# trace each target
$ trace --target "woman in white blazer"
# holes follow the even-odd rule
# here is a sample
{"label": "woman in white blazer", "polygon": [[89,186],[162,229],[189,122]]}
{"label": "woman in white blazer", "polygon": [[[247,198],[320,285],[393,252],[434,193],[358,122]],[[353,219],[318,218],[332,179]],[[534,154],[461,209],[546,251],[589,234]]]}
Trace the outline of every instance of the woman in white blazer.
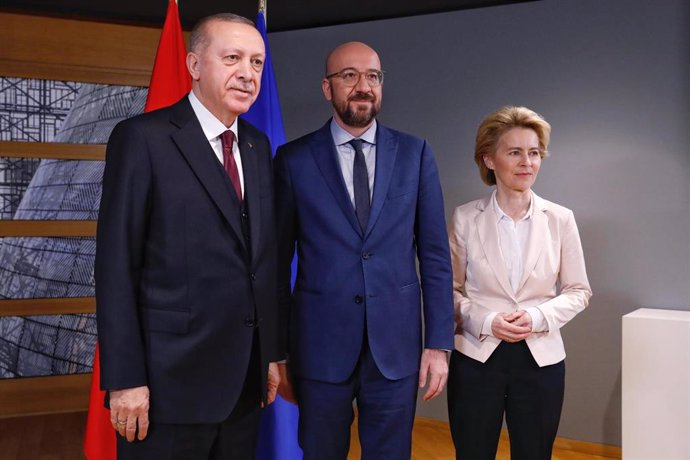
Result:
{"label": "woman in white blazer", "polygon": [[456,326],[455,349],[451,355],[448,389],[449,418],[457,459],[494,459],[504,415],[510,438],[512,460],[549,460],[557,432],[564,394],[565,352],[559,329],[586,307],[591,296],[579,234],[572,211],[536,196],[532,189],[549,144],[550,126],[541,116],[524,107],[503,107],[486,118],[479,127],[476,139],[475,158],[482,180],[495,188],[491,195],[455,208],[450,227],[450,244],[453,266]]}

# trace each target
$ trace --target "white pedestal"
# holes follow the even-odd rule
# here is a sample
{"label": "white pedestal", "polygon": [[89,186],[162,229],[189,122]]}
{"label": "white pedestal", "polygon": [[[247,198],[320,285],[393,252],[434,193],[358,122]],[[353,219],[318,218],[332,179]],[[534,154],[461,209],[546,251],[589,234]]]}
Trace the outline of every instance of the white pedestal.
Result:
{"label": "white pedestal", "polygon": [[690,311],[639,309],[622,318],[622,441],[623,459],[628,460],[690,460]]}

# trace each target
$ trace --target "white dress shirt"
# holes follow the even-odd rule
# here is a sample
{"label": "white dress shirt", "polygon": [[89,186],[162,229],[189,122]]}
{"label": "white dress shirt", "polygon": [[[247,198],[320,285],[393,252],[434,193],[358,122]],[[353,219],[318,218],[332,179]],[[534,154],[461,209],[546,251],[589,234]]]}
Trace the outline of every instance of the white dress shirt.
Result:
{"label": "white dress shirt", "polygon": [[[491,202],[497,216],[497,224],[500,248],[509,277],[511,286],[514,292],[518,289],[519,283],[522,278],[524,269],[524,257],[527,252],[527,247],[532,226],[533,200],[531,199],[528,211],[525,216],[516,222],[501,209],[496,198],[495,189],[491,198]],[[526,309],[532,320],[532,332],[543,332],[548,329],[542,312],[536,307],[531,307]],[[482,335],[493,335],[491,325],[498,312],[493,312],[487,316],[482,327]]]}
{"label": "white dress shirt", "polygon": [[239,141],[238,132],[238,127],[237,117],[230,127],[227,127],[208,110],[195,95],[191,90],[188,97],[195,114],[201,125],[204,134],[222,166],[224,163],[222,145],[220,135],[229,129],[234,133],[236,141],[232,146],[233,154],[238,170],[242,195],[244,198],[244,181],[242,163],[238,142]]}
{"label": "white dress shirt", "polygon": [[[338,160],[345,184],[353,206],[355,205],[354,196],[353,173],[355,150],[348,142],[355,138],[341,127],[332,118],[330,128],[331,133],[338,155]],[[376,159],[376,134],[377,124],[375,119],[371,127],[360,136],[356,138],[364,141],[362,147],[367,169],[370,195],[370,202],[373,195]]]}

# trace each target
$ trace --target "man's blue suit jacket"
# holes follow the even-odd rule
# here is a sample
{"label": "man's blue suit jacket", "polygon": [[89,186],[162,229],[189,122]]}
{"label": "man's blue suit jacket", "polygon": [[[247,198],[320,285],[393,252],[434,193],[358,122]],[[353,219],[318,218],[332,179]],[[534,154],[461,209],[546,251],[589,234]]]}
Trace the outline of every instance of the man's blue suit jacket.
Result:
{"label": "man's blue suit jacket", "polygon": [[[361,231],[338,162],[329,122],[319,130],[287,144],[279,149],[274,163],[279,243],[279,297],[283,314],[289,317],[289,358],[292,372],[299,377],[335,383],[347,380],[357,364],[366,330],[370,349],[379,369],[387,379],[399,379],[418,372],[422,347],[422,313],[424,329],[424,348],[452,349],[454,331],[451,268],[442,194],[436,164],[430,147],[424,140],[378,125],[376,137],[376,167],[369,223],[366,232]],[[297,253],[297,272],[294,290],[290,293],[290,263],[296,247]]]}

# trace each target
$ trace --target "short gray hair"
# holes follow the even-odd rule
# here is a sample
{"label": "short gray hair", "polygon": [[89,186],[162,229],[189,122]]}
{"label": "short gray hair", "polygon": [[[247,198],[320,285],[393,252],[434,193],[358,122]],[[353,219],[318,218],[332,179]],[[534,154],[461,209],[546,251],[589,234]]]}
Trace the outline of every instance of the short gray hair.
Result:
{"label": "short gray hair", "polygon": [[196,53],[200,52],[208,43],[208,38],[206,34],[206,27],[209,23],[217,21],[222,22],[240,23],[256,27],[254,22],[247,18],[233,13],[220,13],[204,17],[199,20],[192,29],[189,41],[189,50]]}

